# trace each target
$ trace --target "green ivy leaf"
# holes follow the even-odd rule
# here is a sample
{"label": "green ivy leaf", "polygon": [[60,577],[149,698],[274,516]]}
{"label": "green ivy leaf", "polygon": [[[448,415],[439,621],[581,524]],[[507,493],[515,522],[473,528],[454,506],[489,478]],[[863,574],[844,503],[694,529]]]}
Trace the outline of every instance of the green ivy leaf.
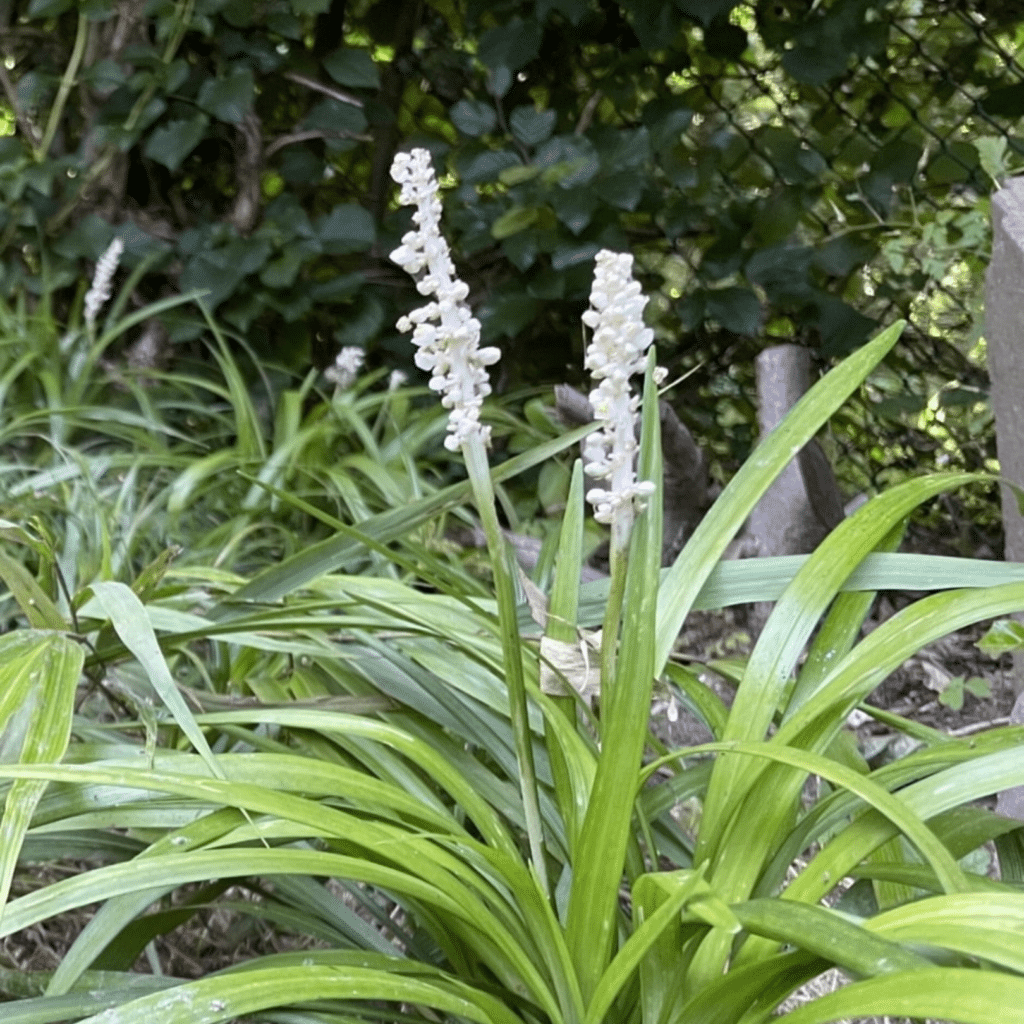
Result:
{"label": "green ivy leaf", "polygon": [[644,177],[635,171],[623,171],[605,177],[595,182],[593,187],[598,196],[611,206],[631,212],[635,210],[641,199],[645,182]]}
{"label": "green ivy leaf", "polygon": [[554,270],[562,270],[591,262],[601,247],[598,243],[592,243],[572,244],[560,246],[552,253],[551,264]]}
{"label": "green ivy leaf", "polygon": [[826,162],[817,151],[808,147],[802,138],[789,129],[768,125],[757,130],[754,134],[759,147],[764,150],[773,167],[786,183],[794,184],[818,180],[827,168]]}
{"label": "green ivy leaf", "polygon": [[578,25],[589,9],[587,0],[537,0],[535,16],[538,22],[543,23],[551,10],[555,10],[561,14],[573,25]]}
{"label": "green ivy leaf", "polygon": [[250,239],[237,238],[220,248],[197,253],[186,265],[180,279],[181,290],[205,289],[208,293],[204,300],[212,311],[232,294],[245,277],[261,268],[269,256],[271,248],[267,242],[255,242]]}
{"label": "green ivy leaf", "polygon": [[184,160],[204,136],[210,119],[204,114],[199,113],[190,118],[181,120],[173,120],[154,130],[147,141],[143,151],[145,156],[167,167],[172,173],[177,171]]}
{"label": "green ivy leaf", "polygon": [[187,61],[179,58],[167,65],[164,70],[162,87],[167,93],[177,92],[188,78],[189,74],[189,65]]}
{"label": "green ivy leaf", "polygon": [[355,346],[364,348],[379,335],[386,324],[387,318],[383,304],[375,296],[363,292],[346,318],[345,324],[333,333],[334,340],[342,347]]}
{"label": "green ivy leaf", "polygon": [[962,677],[956,677],[949,680],[946,686],[938,695],[938,701],[952,710],[959,711],[962,709],[964,701],[964,681]]}
{"label": "green ivy leaf", "polygon": [[535,58],[538,54],[543,32],[542,25],[535,19],[527,21],[517,16],[505,24],[497,26],[485,32],[480,38],[478,49],[478,56],[482,63],[493,71],[499,68],[504,68],[511,72],[515,72]]}
{"label": "green ivy leaf", "polygon": [[760,301],[754,292],[745,288],[733,286],[707,292],[705,299],[705,316],[718,322],[722,328],[735,334],[750,336],[755,336],[759,334],[762,322],[762,310]]}
{"label": "green ivy leaf", "polygon": [[226,77],[206,80],[199,91],[198,103],[201,108],[221,121],[229,123],[240,123],[251,109],[254,95],[254,82],[252,70],[247,67],[235,65]]}
{"label": "green ivy leaf", "polygon": [[837,235],[816,250],[813,260],[813,265],[829,276],[845,277],[869,261],[875,250],[870,242],[852,235]]}
{"label": "green ivy leaf", "polygon": [[725,18],[737,4],[737,0],[675,0],[677,8],[689,17],[698,22],[707,28],[715,21]]}
{"label": "green ivy leaf", "polygon": [[306,117],[303,122],[304,127],[339,134],[358,134],[366,129],[367,123],[363,110],[353,105],[331,98],[326,98],[315,106]]}
{"label": "green ivy leaf", "polygon": [[980,163],[980,157],[975,147],[969,143],[945,141],[941,152],[928,164],[925,174],[929,182],[935,184],[950,184],[969,180]]}
{"label": "green ivy leaf", "polygon": [[739,60],[748,46],[748,35],[740,26],[731,23],[724,19],[716,19],[704,32],[704,45],[708,53],[716,57],[727,60]]}
{"label": "green ivy leaf", "polygon": [[1002,87],[991,90],[979,101],[983,111],[990,116],[1002,116],[1018,118],[1024,105],[1024,81],[1013,85]]}
{"label": "green ivy leaf", "polygon": [[474,156],[459,168],[462,181],[467,184],[473,184],[496,180],[502,171],[513,166],[519,166],[519,162],[516,156],[510,151],[484,151]]}
{"label": "green ivy leaf", "polygon": [[0,137],[0,167],[4,167],[10,172],[12,165],[26,158],[25,145],[21,138],[16,136]]}
{"label": "green ivy leaf", "polygon": [[599,157],[592,143],[583,136],[555,136],[543,144],[534,157],[534,164],[542,169],[542,180],[546,183],[557,184],[566,189],[573,188],[589,184],[601,169]]}
{"label": "green ivy leaf", "polygon": [[821,353],[828,357],[843,357],[865,342],[870,332],[877,329],[877,323],[838,298],[828,295],[822,295],[815,303],[818,309],[818,329],[822,338]]}
{"label": "green ivy leaf", "polygon": [[683,135],[692,123],[693,111],[682,103],[678,96],[660,98],[647,104],[643,111],[643,121],[648,131],[651,144],[656,151],[671,149],[679,144]]}
{"label": "green ivy leaf", "polygon": [[784,188],[761,201],[753,222],[753,233],[760,245],[771,245],[782,242],[789,238],[799,222],[803,211],[803,191],[796,188]]}
{"label": "green ivy leaf", "polygon": [[344,48],[336,51],[325,58],[322,63],[328,73],[338,84],[354,88],[376,89],[380,87],[380,76],[377,66],[368,52],[358,49]]}
{"label": "green ivy leaf", "polygon": [[647,51],[663,50],[672,47],[681,29],[681,23],[677,12],[672,5],[661,0],[631,0],[628,4],[621,5],[632,15],[631,22],[643,49]]}
{"label": "green ivy leaf", "polygon": [[981,677],[970,677],[965,681],[964,686],[966,690],[979,699],[987,699],[992,696],[992,690],[988,681]]}
{"label": "green ivy leaf", "polygon": [[308,246],[302,243],[292,243],[285,246],[280,256],[266,264],[261,270],[259,276],[262,283],[269,288],[288,288],[293,284],[304,261],[310,256]]}
{"label": "green ivy leaf", "polygon": [[532,165],[517,165],[506,168],[499,174],[498,179],[501,183],[509,187],[512,187],[533,179],[540,174],[540,169]]}
{"label": "green ivy leaf", "polygon": [[223,8],[222,15],[229,24],[237,28],[247,28],[253,26],[261,15],[260,9],[249,0],[232,0]]}
{"label": "green ivy leaf", "polygon": [[502,250],[511,263],[521,272],[526,270],[535,263],[539,250],[538,240],[536,232],[524,232],[507,238],[502,241]]}
{"label": "green ivy leaf", "polygon": [[498,98],[504,97],[511,87],[512,81],[512,73],[506,66],[499,66],[489,72],[488,79],[488,91]]}
{"label": "green ivy leaf", "polygon": [[360,289],[366,283],[363,273],[355,272],[336,276],[329,280],[312,285],[308,290],[307,294],[312,303],[321,304],[330,304],[346,301]]}
{"label": "green ivy leaf", "polygon": [[302,22],[295,15],[285,12],[277,12],[269,15],[267,21],[267,26],[270,31],[287,39],[302,40]]}
{"label": "green ivy leaf", "polygon": [[122,65],[109,58],[98,61],[87,69],[82,76],[82,80],[88,82],[96,90],[105,94],[113,91],[126,83],[128,77]]}
{"label": "green ivy leaf", "polygon": [[599,203],[598,195],[593,190],[580,188],[566,191],[560,189],[552,192],[550,196],[550,203],[559,221],[567,227],[574,235],[578,235],[590,224],[593,214]]}
{"label": "green ivy leaf", "polygon": [[94,212],[84,217],[69,231],[56,238],[53,244],[54,252],[67,259],[77,259],[83,257],[96,261],[109,244],[114,234],[110,224]]}
{"label": "green ivy leaf", "polygon": [[493,130],[497,122],[496,113],[491,104],[483,101],[463,99],[453,105],[449,113],[450,120],[462,134],[475,138],[483,135]]}
{"label": "green ivy leaf", "polygon": [[517,291],[490,300],[483,305],[480,311],[481,322],[483,334],[489,339],[501,335],[511,338],[515,337],[527,326],[531,323],[541,308],[540,302]]}
{"label": "green ivy leaf", "polygon": [[550,137],[554,129],[556,121],[556,113],[552,110],[537,111],[533,106],[524,105],[514,108],[509,117],[509,122],[513,135],[523,144],[530,147],[538,145]]}
{"label": "green ivy leaf", "polygon": [[810,264],[813,254],[812,248],[808,246],[777,244],[756,251],[746,263],[746,275],[749,280],[762,286],[774,302],[806,301],[813,297],[814,291],[808,279]]}
{"label": "green ivy leaf", "polygon": [[331,212],[318,220],[316,226],[318,236],[326,254],[338,255],[361,251],[371,247],[376,237],[372,214],[354,202],[336,205]]}
{"label": "green ivy leaf", "polygon": [[535,223],[538,217],[538,210],[534,207],[515,206],[496,219],[491,226],[491,235],[496,239],[501,240],[521,232]]}

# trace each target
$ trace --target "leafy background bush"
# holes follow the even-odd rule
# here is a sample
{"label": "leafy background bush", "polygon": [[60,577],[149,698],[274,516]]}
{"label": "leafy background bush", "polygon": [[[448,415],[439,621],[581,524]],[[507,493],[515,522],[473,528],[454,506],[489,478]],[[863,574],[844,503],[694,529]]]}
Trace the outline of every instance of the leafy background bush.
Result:
{"label": "leafy background bush", "polygon": [[[293,369],[328,365],[338,345],[364,346],[375,365],[408,366],[408,352],[391,325],[413,301],[408,283],[386,259],[408,216],[390,209],[387,169],[398,145],[425,145],[448,173],[447,229],[488,340],[503,347],[501,388],[578,378],[582,346],[577,321],[587,289],[589,260],[602,245],[636,252],[664,359],[678,372],[701,367],[679,390],[684,414],[712,451],[717,475],[726,480],[753,443],[751,357],[768,341],[797,341],[824,361],[850,350],[893,316],[909,316],[912,331],[834,430],[840,471],[850,492],[887,483],[923,460],[979,469],[994,456],[979,319],[981,276],[988,248],[988,193],[1021,159],[1014,118],[1024,73],[1014,58],[1020,29],[1012,7],[850,0],[810,6],[800,3],[519,2],[450,4],[285,0],[256,4],[220,0],[134,5],[107,0],[30,0],[4,5],[8,137],[0,141],[0,289],[56,294],[61,315],[72,309],[76,284],[116,230],[127,241],[126,267],[145,268],[133,288],[132,305],[200,287],[227,330],[241,332],[257,352]],[[175,359],[206,327],[187,306],[162,313],[154,350]],[[954,512],[985,527],[988,547],[999,546],[992,505],[975,503]]]}

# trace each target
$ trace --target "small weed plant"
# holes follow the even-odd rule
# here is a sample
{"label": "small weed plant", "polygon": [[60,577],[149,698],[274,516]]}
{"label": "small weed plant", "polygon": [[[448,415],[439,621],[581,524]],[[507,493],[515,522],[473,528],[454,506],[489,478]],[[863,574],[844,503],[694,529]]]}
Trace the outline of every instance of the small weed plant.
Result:
{"label": "small weed plant", "polygon": [[[53,971],[0,967],[4,1024],[170,1024],[472,1021],[499,1024],[756,1024],[817,975],[838,967],[851,983],[787,1011],[794,1024],[887,1014],[988,1024],[1024,1021],[1024,850],[1018,825],[985,809],[984,798],[1024,781],[1020,728],[998,728],[960,740],[873,709],[917,743],[907,757],[871,768],[845,727],[849,715],[908,656],[952,630],[1024,609],[1024,579],[1016,567],[895,554],[906,517],[927,498],[989,478],[965,472],[923,476],[870,499],[805,559],[723,567],[719,559],[773,479],[885,356],[903,329],[896,323],[820,380],[732,479],[672,566],[662,569],[658,370],[629,256],[599,252],[587,323],[596,422],[489,465],[488,370],[500,353],[479,346],[479,330],[440,231],[440,202],[426,152],[414,150],[393,168],[414,223],[394,255],[430,301],[401,320],[446,412],[409,413],[410,390],[343,389],[309,413],[311,380],[276,397],[269,435],[214,324],[220,384],[178,372],[132,392],[138,409],[104,434],[88,392],[61,393],[56,383],[7,411],[8,478],[31,483],[32,514],[8,508],[0,563],[12,625],[0,638],[1,938],[88,907],[97,907]],[[293,940],[294,951],[265,953],[189,980],[160,973],[156,940],[218,903]],[[776,602],[727,707],[674,648],[690,610],[766,598]],[[542,548],[543,588],[519,570],[498,520],[507,483],[584,441],[557,536]],[[648,731],[655,683],[708,725],[713,742],[668,751]],[[471,511],[488,541],[490,584],[464,569],[438,524]],[[580,586],[586,504],[610,531],[609,578]],[[874,590],[887,586],[933,591],[859,639]],[[466,480],[439,487],[417,457],[439,438],[466,466]],[[180,417],[215,428],[222,415],[233,443],[204,453]],[[968,855],[990,842],[999,850],[1000,879],[970,871]],[[7,339],[6,388],[28,386],[27,361]],[[93,386],[97,304],[81,337],[93,369],[73,386]],[[178,530],[180,553],[147,545]]]}

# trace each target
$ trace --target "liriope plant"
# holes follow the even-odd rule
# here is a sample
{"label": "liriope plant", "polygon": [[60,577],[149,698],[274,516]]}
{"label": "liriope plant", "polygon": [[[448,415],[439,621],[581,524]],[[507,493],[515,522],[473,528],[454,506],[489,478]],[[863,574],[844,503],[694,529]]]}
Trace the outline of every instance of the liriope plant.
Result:
{"label": "liriope plant", "polygon": [[[893,552],[905,516],[933,494],[986,479],[969,473],[924,477],[872,499],[804,560],[723,568],[721,554],[772,480],[882,359],[902,330],[895,324],[825,376],[741,468],[673,565],[661,570],[657,362],[628,255],[600,253],[587,323],[596,423],[490,468],[484,400],[491,363],[439,230],[441,210],[427,153],[414,150],[394,167],[416,225],[394,255],[434,300],[402,321],[449,412],[447,446],[465,457],[467,481],[353,522],[336,522],[336,534],[249,578],[199,565],[170,566],[155,585],[94,581],[75,595],[75,626],[17,561],[0,559],[0,573],[29,624],[0,638],[0,705],[6,789],[0,860],[2,894],[28,863],[92,853],[95,866],[6,901],[0,936],[92,904],[100,906],[54,972],[0,971],[4,1020],[17,1024],[195,1024],[246,1019],[304,1024],[361,1020],[680,1024],[766,1021],[789,994],[827,969],[839,967],[852,983],[787,1013],[800,1024],[885,1013],[971,1022],[1024,1020],[1020,830],[976,802],[1024,779],[1015,727],[957,740],[888,715],[919,742],[912,755],[871,770],[842,730],[850,712],[913,651],[962,625],[1024,609],[1024,578],[1015,568],[902,559]],[[313,945],[295,952],[265,954],[194,980],[131,971],[139,952],[234,883],[260,897],[225,904]],[[493,488],[590,436],[574,470],[549,593],[520,575],[499,526]],[[767,598],[777,601],[727,709],[675,655],[675,641],[690,609]],[[488,538],[494,592],[469,588],[416,541],[416,531],[442,512],[473,506]],[[659,679],[708,722],[713,742],[660,753],[647,732],[654,681]],[[579,587],[585,500],[611,529],[610,579]],[[75,688],[83,675],[117,686],[137,718],[113,722],[74,715]],[[873,590],[895,585],[936,590],[858,640]],[[971,872],[962,859],[991,840],[1001,852],[1002,879]],[[192,901],[170,908],[165,898],[188,884],[204,886]],[[701,807],[685,830],[671,812],[684,799]],[[394,564],[396,574],[366,575],[367,553]],[[834,904],[835,889],[854,878],[859,901]],[[636,372],[645,375],[641,401],[628,387]],[[809,805],[805,780],[823,780]],[[643,410],[638,447],[632,417]]]}

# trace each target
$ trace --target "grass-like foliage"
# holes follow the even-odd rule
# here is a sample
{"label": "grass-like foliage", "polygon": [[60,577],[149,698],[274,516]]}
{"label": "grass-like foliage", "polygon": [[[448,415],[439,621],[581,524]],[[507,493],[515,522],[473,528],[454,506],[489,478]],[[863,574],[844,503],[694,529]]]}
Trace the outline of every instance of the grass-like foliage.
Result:
{"label": "grass-like foliage", "polygon": [[[788,1013],[799,1024],[884,1013],[988,1024],[1024,1020],[1024,852],[1016,826],[977,802],[1024,779],[1020,728],[999,728],[960,741],[890,716],[919,742],[911,755],[872,770],[844,730],[849,713],[911,653],[960,626],[1024,609],[1024,579],[1010,567],[996,586],[964,561],[949,588],[947,562],[893,556],[905,518],[928,497],[982,478],[955,473],[916,479],[870,500],[805,560],[722,569],[721,555],[771,481],[888,352],[902,329],[895,324],[822,378],[733,479],[671,568],[661,570],[659,422],[653,351],[647,361],[637,476],[654,487],[627,530],[613,531],[610,580],[580,587],[585,515],[582,465],[575,465],[550,583],[541,592],[515,566],[498,522],[502,486],[574,447],[589,428],[544,441],[491,468],[481,435],[460,444],[469,479],[442,487],[431,464],[446,426],[435,410],[410,411],[414,393],[366,385],[312,404],[312,377],[297,388],[268,388],[266,411],[255,406],[227,343],[210,324],[220,378],[178,370],[107,390],[98,360],[69,394],[54,387],[12,400],[34,372],[11,331],[40,329],[5,311],[6,472],[28,504],[7,501],[0,572],[9,595],[9,629],[0,639],[0,772],[5,798],[0,836],[0,935],[9,935],[94,904],[98,907],[55,971],[0,970],[4,1024],[212,1024],[239,1020],[315,1024],[373,1020],[657,1024],[760,1022],[805,981],[838,966],[852,983]],[[217,902],[270,926],[295,952],[267,953],[193,980],[132,970],[154,941]],[[727,708],[675,654],[676,639],[690,609],[766,597],[778,600]],[[656,679],[709,724],[715,742],[667,753],[647,731]],[[437,526],[449,514],[475,515],[489,540],[489,582],[464,568]],[[940,588],[859,639],[875,587]],[[1001,854],[1001,881],[970,872],[963,858],[993,839]],[[42,867],[72,864],[79,870],[8,896],[20,877],[56,877]],[[701,808],[682,824],[671,811],[683,802]],[[825,899],[857,879],[841,901]]]}

